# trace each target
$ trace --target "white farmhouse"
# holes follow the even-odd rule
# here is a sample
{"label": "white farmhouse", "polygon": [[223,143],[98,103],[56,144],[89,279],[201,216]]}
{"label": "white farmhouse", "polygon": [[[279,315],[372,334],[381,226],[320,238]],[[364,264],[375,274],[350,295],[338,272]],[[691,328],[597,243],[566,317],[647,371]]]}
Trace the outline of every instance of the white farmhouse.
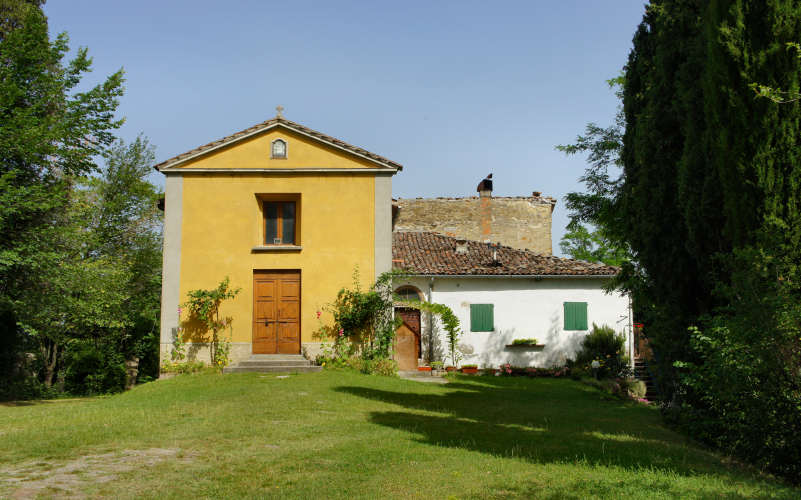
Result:
{"label": "white farmhouse", "polygon": [[[528,250],[461,239],[424,231],[396,231],[393,235],[393,267],[406,271],[410,277],[395,291],[408,299],[418,298],[449,306],[460,320],[463,333],[459,341],[461,364],[476,364],[483,368],[496,368],[505,363],[515,366],[548,367],[563,364],[565,360],[574,356],[583,338],[595,324],[610,326],[627,337],[627,351],[632,348],[632,318],[628,296],[616,292],[608,294],[602,288],[619,271],[615,267],[547,255]],[[410,309],[397,308],[395,313],[404,320],[407,339],[398,339],[408,347],[398,350],[400,369],[411,369],[419,359],[430,359],[427,353],[432,352],[433,358],[446,359],[447,343],[445,333],[435,320]],[[536,339],[536,345],[514,345],[515,339]],[[416,342],[416,349],[407,346]]]}

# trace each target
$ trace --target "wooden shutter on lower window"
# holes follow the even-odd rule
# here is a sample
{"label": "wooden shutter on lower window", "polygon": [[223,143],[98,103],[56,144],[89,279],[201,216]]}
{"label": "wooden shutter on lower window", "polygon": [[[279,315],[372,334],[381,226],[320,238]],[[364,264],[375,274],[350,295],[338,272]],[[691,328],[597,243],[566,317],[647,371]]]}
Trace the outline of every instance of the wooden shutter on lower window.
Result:
{"label": "wooden shutter on lower window", "polygon": [[588,330],[587,306],[587,302],[564,302],[564,330]]}
{"label": "wooden shutter on lower window", "polygon": [[490,332],[494,331],[494,304],[470,304],[471,319],[470,332]]}

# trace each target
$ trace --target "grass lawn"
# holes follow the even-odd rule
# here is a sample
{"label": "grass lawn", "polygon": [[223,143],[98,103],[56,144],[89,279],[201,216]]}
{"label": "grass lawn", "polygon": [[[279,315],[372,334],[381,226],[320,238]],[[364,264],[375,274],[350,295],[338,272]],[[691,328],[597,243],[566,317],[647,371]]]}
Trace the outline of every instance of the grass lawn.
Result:
{"label": "grass lawn", "polygon": [[0,497],[21,497],[79,495],[148,498],[230,497],[383,498],[618,498],[800,498],[801,491],[731,463],[662,426],[656,409],[614,400],[582,384],[568,380],[459,376],[446,386],[340,371],[279,377],[273,374],[189,375],[147,384],[117,396],[39,403],[21,406],[0,405]]}

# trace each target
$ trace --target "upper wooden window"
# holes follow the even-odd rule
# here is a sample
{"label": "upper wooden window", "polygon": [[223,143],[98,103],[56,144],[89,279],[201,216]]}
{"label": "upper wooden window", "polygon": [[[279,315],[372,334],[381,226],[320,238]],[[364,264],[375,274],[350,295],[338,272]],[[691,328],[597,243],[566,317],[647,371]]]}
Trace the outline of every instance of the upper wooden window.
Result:
{"label": "upper wooden window", "polygon": [[297,229],[296,218],[297,206],[295,201],[264,201],[265,239],[265,245],[295,245],[297,240],[296,235]]}
{"label": "upper wooden window", "polygon": [[288,147],[287,142],[282,139],[275,139],[271,144],[271,159],[286,159],[288,156]]}

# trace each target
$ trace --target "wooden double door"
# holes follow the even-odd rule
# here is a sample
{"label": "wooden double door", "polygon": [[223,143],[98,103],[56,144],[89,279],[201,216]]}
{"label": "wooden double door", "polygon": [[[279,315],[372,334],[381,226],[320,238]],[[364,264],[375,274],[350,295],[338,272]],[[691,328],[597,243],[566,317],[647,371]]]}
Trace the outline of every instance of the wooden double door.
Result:
{"label": "wooden double door", "polygon": [[254,315],[252,349],[253,354],[300,354],[300,298],[301,280],[300,271],[272,271],[254,271],[253,295],[254,299]]}

